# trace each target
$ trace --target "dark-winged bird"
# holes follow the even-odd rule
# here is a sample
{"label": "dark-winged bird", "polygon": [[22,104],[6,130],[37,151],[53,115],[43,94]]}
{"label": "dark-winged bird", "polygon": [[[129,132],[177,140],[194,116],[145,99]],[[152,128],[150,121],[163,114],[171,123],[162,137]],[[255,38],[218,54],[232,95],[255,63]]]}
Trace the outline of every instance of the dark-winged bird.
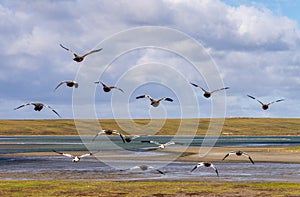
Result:
{"label": "dark-winged bird", "polygon": [[211,95],[215,92],[223,90],[229,89],[229,87],[226,87],[214,90],[210,92],[206,90],[200,86],[196,84],[192,83],[189,83],[192,85],[199,88],[204,92],[203,96],[207,98],[211,97]]}
{"label": "dark-winged bird", "polygon": [[254,97],[250,95],[246,95],[249,97],[253,99],[258,101],[262,106],[263,111],[264,110],[266,110],[270,107],[268,106],[274,103],[284,101],[284,99],[280,99],[275,101],[273,101],[269,103],[264,103]]}
{"label": "dark-winged bird", "polygon": [[48,105],[46,105],[42,103],[26,103],[28,104],[24,104],[16,108],[13,109],[16,110],[23,107],[30,105],[33,105],[34,106],[34,110],[36,111],[40,111],[44,108],[42,107],[46,107],[53,111],[55,114],[61,118],[61,117],[58,113],[57,111],[56,111]]}
{"label": "dark-winged bird", "polygon": [[142,96],[137,96],[136,99],[145,98],[149,98],[150,102],[151,102],[150,104],[154,107],[160,106],[159,105],[160,101],[166,101],[173,102],[173,99],[166,97],[161,98],[158,100],[153,99],[151,96],[147,95],[140,95]]}
{"label": "dark-winged bird", "polygon": [[73,54],[75,56],[73,60],[77,62],[79,62],[83,61],[85,57],[93,53],[98,52],[102,50],[102,48],[95,50],[93,50],[81,56],[77,55],[76,53],[69,49],[65,47],[61,44],[60,45],[61,47],[66,50]]}

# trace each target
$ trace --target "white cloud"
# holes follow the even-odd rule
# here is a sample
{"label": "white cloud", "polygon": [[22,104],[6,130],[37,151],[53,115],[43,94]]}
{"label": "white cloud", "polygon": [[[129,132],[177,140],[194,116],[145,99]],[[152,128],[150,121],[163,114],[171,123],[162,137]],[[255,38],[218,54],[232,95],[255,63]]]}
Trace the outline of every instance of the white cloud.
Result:
{"label": "white cloud", "polygon": [[[78,68],[85,66],[91,70],[95,76],[91,80],[98,79],[96,73],[101,72],[105,65],[98,65],[98,60],[109,61],[113,53],[122,47],[130,46],[137,38],[133,35],[127,39],[118,40],[103,49],[101,53],[88,57],[84,63],[77,63],[72,61],[72,55],[59,47],[59,43],[63,43],[73,50],[81,54],[95,47],[104,39],[125,29],[145,25],[158,25],[177,29],[185,33],[204,45],[212,56],[219,67],[220,74],[226,85],[232,88],[227,92],[233,104],[229,105],[229,113],[234,116],[242,107],[244,116],[255,113],[240,105],[248,106],[247,99],[239,105],[237,101],[239,97],[249,93],[269,99],[283,96],[295,106],[299,95],[297,91],[300,81],[298,74],[300,70],[300,60],[299,51],[300,36],[298,24],[290,18],[276,14],[264,7],[259,7],[254,4],[233,7],[217,0],[198,1],[196,0],[186,1],[161,0],[151,1],[84,1],[33,1],[29,2],[17,1],[0,3],[0,12],[1,56],[0,79],[3,98],[19,104],[20,99],[45,99],[61,105],[63,109],[69,109],[69,93],[57,95],[49,92],[60,81],[68,79],[74,79]],[[185,77],[187,82],[192,80],[206,85],[204,78],[215,73],[205,72],[206,77],[196,74],[187,62],[179,56],[168,51],[153,48],[151,49],[141,49],[125,54],[112,64],[104,78],[108,84],[115,84],[118,80],[128,69],[137,64],[146,64],[150,62],[157,62],[171,66]],[[180,40],[169,45],[173,50],[187,54],[191,57],[197,57],[205,63],[201,58],[206,56],[193,49],[187,40]],[[291,115],[278,105],[271,109],[268,115],[280,116],[284,111],[284,116],[296,116],[297,112],[293,107]],[[146,80],[145,73],[155,74],[150,67],[145,67],[143,71],[132,77],[136,84],[141,83]],[[152,34],[151,39],[157,43],[167,43],[174,38],[163,35]],[[174,85],[180,86],[179,82],[170,77],[167,72],[158,76],[164,81],[172,80]],[[200,96],[200,105],[207,105],[209,102],[203,102]]]}

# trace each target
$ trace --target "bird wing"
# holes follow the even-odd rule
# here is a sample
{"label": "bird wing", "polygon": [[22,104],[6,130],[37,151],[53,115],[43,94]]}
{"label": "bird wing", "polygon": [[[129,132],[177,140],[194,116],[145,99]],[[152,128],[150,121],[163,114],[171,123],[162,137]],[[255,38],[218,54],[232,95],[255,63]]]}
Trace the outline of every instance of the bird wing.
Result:
{"label": "bird wing", "polygon": [[70,154],[59,152],[55,150],[52,151],[54,152],[67,157],[74,158],[74,156]]}
{"label": "bird wing", "polygon": [[66,50],[73,54],[75,56],[77,56],[77,54],[71,50],[65,47],[61,44],[60,45],[61,47]]}
{"label": "bird wing", "polygon": [[173,102],[173,99],[166,97],[159,99],[158,102],[163,101],[161,100],[165,100],[168,101]]}
{"label": "bird wing", "polygon": [[97,136],[105,133],[105,130],[100,130],[102,131],[98,132],[92,140],[93,142],[95,140]]}
{"label": "bird wing", "polygon": [[284,101],[284,99],[281,99],[274,101],[267,104],[268,105],[270,105],[274,103]]}
{"label": "bird wing", "polygon": [[32,105],[32,103],[26,103],[28,104],[24,104],[18,107],[14,108],[14,110],[16,110],[23,107],[30,105]]}
{"label": "bird wing", "polygon": [[138,135],[135,135],[131,137],[132,140],[137,138],[141,136]]}
{"label": "bird wing", "polygon": [[83,58],[86,57],[86,56],[96,52],[98,52],[102,50],[102,48],[95,50],[93,50],[87,53],[82,56]]}
{"label": "bird wing", "polygon": [[198,168],[204,165],[203,164],[202,162],[200,163],[199,163],[193,167],[194,168],[190,171],[192,172]]}
{"label": "bird wing", "polygon": [[119,90],[124,93],[124,91],[122,89],[115,86],[111,86],[108,88],[113,88]]}
{"label": "bird wing", "polygon": [[63,84],[67,82],[65,81],[60,82],[55,88],[54,91]]}
{"label": "bird wing", "polygon": [[215,171],[218,177],[219,175],[217,168],[212,164],[211,164],[210,168],[211,166]]}
{"label": "bird wing", "polygon": [[248,158],[253,165],[254,163],[254,162],[250,156],[250,155],[245,152],[244,152],[241,154],[247,157],[248,157]]}
{"label": "bird wing", "polygon": [[150,99],[150,101],[154,101],[154,100],[150,95],[146,95],[144,96]]}
{"label": "bird wing", "polygon": [[140,142],[145,143],[152,143],[158,145],[158,146],[161,145],[159,142],[147,140],[143,140]]}
{"label": "bird wing", "polygon": [[217,89],[211,92],[212,93],[223,90],[229,89],[229,87],[225,87],[223,88]]}
{"label": "bird wing", "polygon": [[116,130],[112,130],[112,134],[113,133],[117,135],[121,135],[121,133],[120,132]]}
{"label": "bird wing", "polygon": [[137,96],[136,99],[145,98],[147,96],[145,95],[140,95],[142,96]]}
{"label": "bird wing", "polygon": [[234,151],[230,151],[232,152],[227,153],[222,160],[226,160],[224,159],[227,158],[229,155],[237,153]]}
{"label": "bird wing", "polygon": [[121,134],[118,136],[120,136],[124,144],[125,143],[126,143],[125,139],[123,139],[127,137]]}
{"label": "bird wing", "polygon": [[192,85],[199,88],[204,92],[207,92],[205,89],[198,85],[193,83],[189,83]]}
{"label": "bird wing", "polygon": [[48,105],[43,105],[45,106],[52,110],[55,114],[61,118],[61,117],[57,111],[56,111]]}
{"label": "bird wing", "polygon": [[165,175],[165,173],[158,169],[155,170],[161,174]]}
{"label": "bird wing", "polygon": [[92,153],[89,153],[85,154],[82,155],[78,157],[81,158],[93,155]]}
{"label": "bird wing", "polygon": [[164,144],[165,146],[174,145],[176,143],[173,141],[169,141],[171,142],[168,142]]}
{"label": "bird wing", "polygon": [[264,103],[254,97],[250,95],[246,95],[249,97],[253,99],[258,101],[261,105],[264,105]]}

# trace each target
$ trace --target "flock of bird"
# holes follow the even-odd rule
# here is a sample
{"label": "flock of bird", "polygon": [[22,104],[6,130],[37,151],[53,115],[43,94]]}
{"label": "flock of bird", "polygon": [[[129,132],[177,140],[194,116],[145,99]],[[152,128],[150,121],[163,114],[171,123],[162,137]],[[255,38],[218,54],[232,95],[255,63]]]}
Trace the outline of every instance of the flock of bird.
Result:
{"label": "flock of bird", "polygon": [[[119,135],[124,143],[128,143],[137,138],[141,136],[137,135],[133,136],[127,136],[122,134],[116,130],[102,130],[96,134],[92,141],[96,140],[97,136],[102,135]],[[61,118],[60,114],[50,106],[42,103],[35,103],[31,102],[19,106],[13,109],[16,110],[26,106],[33,105],[35,111],[41,111],[45,107],[49,108],[53,112],[59,117]],[[150,100],[150,105],[154,107],[158,107],[161,101],[173,102],[173,99],[168,97],[164,97],[157,99],[152,98],[150,95],[141,95],[136,97],[136,99],[147,98]],[[71,50],[60,44],[61,47],[72,54],[74,56],[73,60],[77,62],[82,62],[85,58],[85,57],[94,53],[101,52],[102,48],[88,52],[81,56]],[[71,160],[76,163],[80,161],[80,159],[89,156],[96,154],[94,153],[89,153],[77,156],[66,153],[58,152],[60,151],[52,150],[56,153],[73,159]],[[189,83],[193,86],[199,88],[204,92],[203,96],[206,98],[210,98],[213,93],[223,90],[229,89],[229,87],[225,87],[221,88],[211,91],[206,90],[202,87],[194,83]],[[160,143],[155,141],[149,140],[145,140],[141,143],[149,143],[154,144],[158,146],[153,149],[163,149],[170,145],[179,144],[179,143],[171,141],[166,143]],[[219,175],[218,169],[211,163],[209,162],[199,162],[192,168],[191,172],[203,166],[205,167],[212,168],[216,173],[218,177]],[[152,166],[146,165],[138,165],[126,170],[133,170],[138,169],[143,171],[150,170],[155,170],[161,174],[166,174]],[[54,91],[64,84],[68,87],[78,88],[79,86],[78,82],[74,81],[62,81],[55,87]],[[276,100],[268,103],[264,103],[254,97],[250,95],[246,95],[250,98],[258,101],[261,105],[263,110],[267,110],[271,104],[283,101],[283,99]],[[101,81],[96,81],[95,84],[101,84],[104,92],[109,92],[114,89],[124,92],[121,88],[114,86],[108,86]],[[246,152],[240,151],[232,151],[224,156],[223,160],[234,153],[237,156],[244,156],[248,158],[253,165],[254,163],[252,159]]]}

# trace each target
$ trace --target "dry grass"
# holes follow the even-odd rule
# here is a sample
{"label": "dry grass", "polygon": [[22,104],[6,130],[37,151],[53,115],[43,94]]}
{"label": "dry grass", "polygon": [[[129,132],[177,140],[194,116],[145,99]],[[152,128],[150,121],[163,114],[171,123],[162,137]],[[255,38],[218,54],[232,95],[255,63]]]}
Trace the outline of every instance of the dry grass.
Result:
{"label": "dry grass", "polygon": [[124,196],[128,197],[139,196],[226,196],[274,196],[278,197],[289,196],[300,196],[300,183],[280,183],[274,182],[254,183],[214,182],[182,182],[178,181],[174,182],[144,182],[140,181],[134,182],[111,182],[89,181],[61,181],[57,180],[49,181],[0,181],[0,195],[3,196],[78,196]]}
{"label": "dry grass", "polygon": [[[133,134],[137,133],[163,135],[194,135],[194,131],[197,130],[196,135],[205,135],[210,122],[209,118],[204,118],[202,119],[186,119],[182,120],[178,119],[156,120],[148,120],[144,119],[132,120],[105,120],[98,120],[103,129],[129,130]],[[85,131],[95,130],[94,133],[100,129],[97,120],[76,120],[77,124],[75,125],[74,120],[66,120],[0,120],[0,135],[78,135],[76,127],[80,129],[80,134],[84,134]],[[226,118],[222,130],[222,135],[296,135],[300,135],[300,119],[298,118]],[[180,132],[178,132],[179,125],[181,128]],[[218,121],[218,119],[214,119],[214,121]]]}

